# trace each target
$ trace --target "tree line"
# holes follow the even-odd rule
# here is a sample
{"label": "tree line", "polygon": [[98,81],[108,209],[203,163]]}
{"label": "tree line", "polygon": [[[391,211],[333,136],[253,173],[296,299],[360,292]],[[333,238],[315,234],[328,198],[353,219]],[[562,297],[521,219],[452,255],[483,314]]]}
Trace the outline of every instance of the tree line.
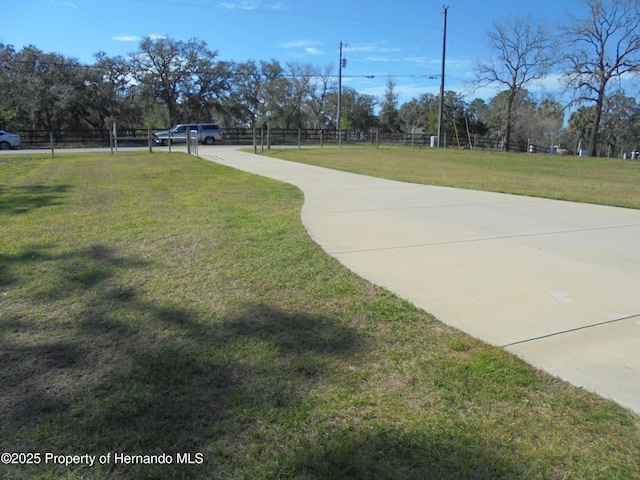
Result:
{"label": "tree line", "polygon": [[[136,51],[125,57],[98,52],[90,66],[58,53],[46,53],[32,45],[17,51],[13,46],[0,44],[0,128],[16,130],[74,130],[107,128],[114,119],[123,128],[170,126],[179,122],[217,121],[227,128],[257,127],[350,130],[356,138],[377,129],[381,132],[436,132],[439,118],[440,97],[426,93],[399,106],[394,78],[389,79],[381,99],[343,87],[341,125],[337,125],[338,87],[333,65],[321,66],[295,62],[283,64],[277,60],[235,62],[218,60],[218,53],[200,39],[147,38],[142,39]],[[478,99],[468,102],[462,94],[445,90],[443,108],[443,134],[464,146],[478,136],[490,136],[507,152],[515,144],[562,145],[572,152],[586,150],[592,155],[614,155],[640,147],[640,105],[624,88],[636,88],[640,71],[640,0],[583,0],[584,16],[573,16],[553,35],[545,24],[520,17],[495,22],[487,35],[490,50],[488,60],[477,61],[474,86],[498,85],[500,92],[488,101]],[[535,98],[529,91],[533,84],[553,74],[561,76],[572,96],[570,119],[564,122],[567,106],[554,97]]]}

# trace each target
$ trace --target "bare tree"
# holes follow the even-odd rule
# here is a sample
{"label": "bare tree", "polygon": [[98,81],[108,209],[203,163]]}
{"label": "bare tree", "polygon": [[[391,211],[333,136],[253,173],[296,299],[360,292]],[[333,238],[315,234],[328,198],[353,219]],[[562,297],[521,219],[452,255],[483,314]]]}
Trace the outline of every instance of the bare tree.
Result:
{"label": "bare tree", "polygon": [[487,33],[490,49],[495,56],[489,60],[478,62],[476,70],[477,79],[475,83],[477,87],[493,84],[501,85],[508,92],[502,121],[503,125],[503,150],[508,151],[510,147],[512,124],[513,105],[516,96],[530,84],[545,77],[551,67],[552,57],[550,34],[542,24],[535,25],[531,17],[516,17],[502,22],[498,21],[494,22],[494,30]]}
{"label": "bare tree", "polygon": [[311,97],[308,105],[313,119],[313,127],[319,129],[328,124],[328,117],[327,106],[329,94],[337,89],[336,83],[333,79],[333,64],[329,64],[323,69],[318,67],[315,75],[312,81]]}
{"label": "bare tree", "polygon": [[572,48],[566,58],[568,66],[566,73],[568,85],[578,92],[578,100],[594,102],[595,106],[589,141],[589,156],[597,155],[597,140],[608,86],[611,80],[619,79],[631,73],[640,71],[640,2],[636,0],[583,0],[589,14],[583,20],[572,17],[571,23],[564,28]]}
{"label": "bare tree", "polygon": [[287,119],[286,128],[303,128],[307,124],[304,106],[308,105],[312,98],[313,86],[312,82],[317,70],[314,65],[295,62],[288,62],[286,65],[289,79],[287,83],[289,92],[286,96],[286,106],[284,112]]}

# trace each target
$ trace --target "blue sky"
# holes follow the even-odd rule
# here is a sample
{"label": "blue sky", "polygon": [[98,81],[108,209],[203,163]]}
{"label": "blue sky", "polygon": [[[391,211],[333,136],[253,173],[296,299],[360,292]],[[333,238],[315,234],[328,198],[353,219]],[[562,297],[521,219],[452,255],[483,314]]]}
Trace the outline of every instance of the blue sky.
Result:
{"label": "blue sky", "polygon": [[[315,0],[4,0],[0,43],[13,45],[17,50],[31,44],[46,52],[56,52],[91,65],[95,52],[104,51],[110,56],[124,56],[136,50],[140,39],[146,36],[168,36],[181,40],[196,38],[206,41],[209,48],[217,51],[221,60],[277,60],[283,65],[289,62],[311,63],[323,67],[333,63],[337,75],[340,41],[347,43],[343,51],[348,66],[343,70],[344,85],[351,86],[361,93],[382,96],[389,78],[394,80],[400,104],[424,93],[438,94],[442,54],[443,24],[443,7],[448,5],[447,52],[445,89],[458,91],[471,99],[477,97],[488,99],[497,92],[491,90],[471,91],[468,86],[476,61],[489,55],[486,38],[494,20],[530,15],[553,26],[566,17],[566,13],[579,4],[579,0],[538,0],[534,2],[506,0],[452,0],[444,3],[425,0]],[[558,85],[551,78],[540,91],[553,93]]]}

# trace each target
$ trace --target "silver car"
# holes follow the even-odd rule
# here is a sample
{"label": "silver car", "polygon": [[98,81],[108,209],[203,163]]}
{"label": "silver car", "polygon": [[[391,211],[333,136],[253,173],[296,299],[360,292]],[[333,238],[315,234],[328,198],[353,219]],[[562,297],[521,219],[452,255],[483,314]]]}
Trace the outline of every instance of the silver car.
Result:
{"label": "silver car", "polygon": [[154,140],[157,145],[167,145],[169,141],[169,136],[171,144],[178,143],[186,143],[187,139],[187,132],[195,130],[197,133],[198,142],[207,145],[213,145],[217,142],[223,140],[223,132],[220,126],[214,123],[208,123],[204,124],[178,124],[169,131],[161,131],[154,134]]}
{"label": "silver car", "polygon": [[19,148],[21,145],[21,140],[19,135],[4,130],[0,130],[0,150],[9,150],[13,148]]}

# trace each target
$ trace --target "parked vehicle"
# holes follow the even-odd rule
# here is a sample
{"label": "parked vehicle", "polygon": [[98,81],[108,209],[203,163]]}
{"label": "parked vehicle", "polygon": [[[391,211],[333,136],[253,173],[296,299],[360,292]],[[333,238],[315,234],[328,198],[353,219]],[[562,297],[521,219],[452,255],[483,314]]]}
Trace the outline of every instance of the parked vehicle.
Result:
{"label": "parked vehicle", "polygon": [[19,135],[4,130],[0,130],[0,150],[8,150],[14,148],[19,148],[21,145],[21,139]]}
{"label": "parked vehicle", "polygon": [[154,142],[160,145],[164,145],[179,143],[186,143],[188,131],[197,130],[198,143],[209,145],[215,144],[215,142],[223,140],[223,132],[219,125],[211,123],[205,124],[178,124],[168,131],[162,131],[154,133]]}

